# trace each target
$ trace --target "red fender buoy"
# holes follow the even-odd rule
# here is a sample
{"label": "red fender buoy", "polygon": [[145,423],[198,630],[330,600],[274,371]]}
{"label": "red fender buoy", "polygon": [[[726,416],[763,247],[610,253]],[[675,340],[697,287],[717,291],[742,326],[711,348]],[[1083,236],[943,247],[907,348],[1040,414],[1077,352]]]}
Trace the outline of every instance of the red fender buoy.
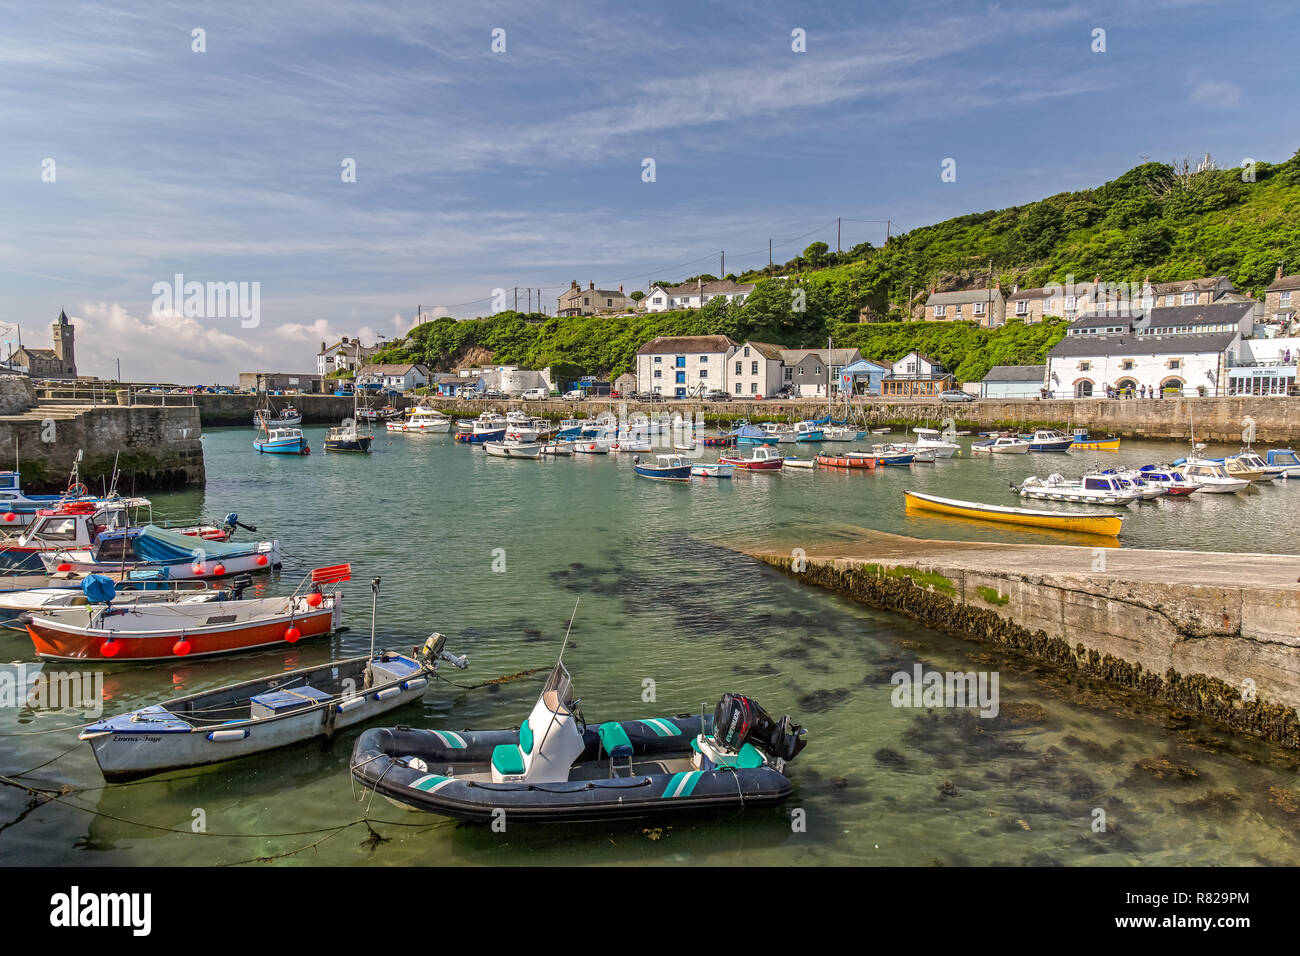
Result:
{"label": "red fender buoy", "polygon": [[192,565],[192,572],[196,575],[203,575],[205,571],[204,565],[200,563],[196,563]]}
{"label": "red fender buoy", "polygon": [[266,566],[268,562],[267,556],[263,554],[259,554],[256,559],[256,564],[262,567]]}
{"label": "red fender buoy", "polygon": [[319,607],[323,601],[323,595],[318,592],[314,592],[308,595],[307,600],[308,605],[313,608]]}
{"label": "red fender buoy", "polygon": [[72,568],[71,564],[66,563],[62,563],[57,566],[56,570],[59,572],[70,572]]}
{"label": "red fender buoy", "polygon": [[109,638],[102,642],[99,649],[102,656],[109,658],[115,657],[120,652],[121,644],[116,639]]}
{"label": "red fender buoy", "polygon": [[213,573],[218,576],[221,576],[225,574],[226,570],[223,564],[218,563],[213,569]]}
{"label": "red fender buoy", "polygon": [[12,512],[6,512],[3,519],[7,522],[13,522],[16,518],[16,514]]}
{"label": "red fender buoy", "polygon": [[172,649],[174,654],[178,656],[184,656],[191,652],[192,647],[190,641],[185,638],[181,638],[174,643]]}
{"label": "red fender buoy", "polygon": [[301,633],[297,627],[291,626],[286,631],[284,637],[287,642],[294,643],[300,639]]}

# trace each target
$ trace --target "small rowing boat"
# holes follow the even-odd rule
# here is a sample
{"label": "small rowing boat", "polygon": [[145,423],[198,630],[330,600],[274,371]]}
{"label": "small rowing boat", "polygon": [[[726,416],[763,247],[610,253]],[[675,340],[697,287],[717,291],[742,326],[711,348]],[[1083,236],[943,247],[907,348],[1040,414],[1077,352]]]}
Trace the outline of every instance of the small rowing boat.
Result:
{"label": "small rowing boat", "polygon": [[1108,513],[1090,514],[1062,511],[1040,511],[946,498],[906,491],[905,498],[907,512],[923,511],[953,516],[1046,529],[1070,531],[1109,536],[1119,536],[1125,517]]}
{"label": "small rowing boat", "polygon": [[829,467],[869,470],[875,470],[879,462],[876,456],[860,452],[849,452],[841,454],[834,454],[824,453],[817,456],[816,461],[819,466]]}
{"label": "small rowing boat", "polygon": [[542,452],[542,445],[536,441],[525,441],[508,439],[504,441],[488,441],[482,443],[482,447],[489,456],[508,458],[520,458],[535,459],[539,458]]}
{"label": "small rowing boat", "polygon": [[735,469],[734,465],[716,462],[698,464],[691,466],[691,476],[706,478],[732,478]]}

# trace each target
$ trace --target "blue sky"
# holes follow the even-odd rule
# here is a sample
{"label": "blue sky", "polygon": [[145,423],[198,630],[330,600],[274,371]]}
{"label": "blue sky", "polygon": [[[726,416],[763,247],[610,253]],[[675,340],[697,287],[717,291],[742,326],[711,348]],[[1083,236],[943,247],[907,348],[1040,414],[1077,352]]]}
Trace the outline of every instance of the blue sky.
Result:
{"label": "blue sky", "polygon": [[[896,230],[1098,184],[1141,162],[1212,153],[1220,163],[1287,159],[1300,145],[1292,53],[1300,16],[1291,2],[1255,2],[1245,9],[1192,0],[1062,3],[816,3],[801,11],[784,2],[623,4],[280,2],[7,4],[0,44],[0,323],[21,323],[24,344],[49,345],[49,323],[63,307],[76,323],[81,373],[109,375],[119,355],[127,378],[230,382],[240,370],[309,371],[320,341],[350,333],[397,335],[410,326],[417,304],[467,315],[487,313],[493,288],[542,287],[548,308],[571,279],[627,288],[717,268],[717,251],[726,249],[728,271],[765,263],[769,236],[781,261],[818,239],[835,245],[834,220],[894,220]],[[260,322],[153,314],[153,285],[178,273],[198,282],[260,282]],[[845,221],[843,246],[884,239],[882,225]],[[957,182],[939,179],[945,157],[957,160]],[[791,51],[794,29],[806,30],[806,53]],[[341,181],[345,158],[356,160],[356,182]],[[491,51],[493,29],[505,30],[505,53]],[[656,182],[641,181],[646,157],[656,160]],[[195,28],[205,30],[206,53],[192,52]],[[1097,28],[1106,30],[1104,54],[1090,49]],[[55,182],[41,181],[46,158],[55,161]]]}

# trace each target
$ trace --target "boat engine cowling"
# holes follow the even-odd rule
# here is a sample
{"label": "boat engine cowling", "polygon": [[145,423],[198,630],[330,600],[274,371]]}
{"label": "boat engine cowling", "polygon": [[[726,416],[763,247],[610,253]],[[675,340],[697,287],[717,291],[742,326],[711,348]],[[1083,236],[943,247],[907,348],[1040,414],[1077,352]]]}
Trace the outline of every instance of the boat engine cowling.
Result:
{"label": "boat engine cowling", "polygon": [[738,752],[747,741],[773,758],[791,761],[806,745],[806,730],[793,722],[789,715],[783,716],[779,721],[775,720],[753,699],[742,695],[724,694],[715,709],[714,720],[714,733],[717,744],[732,752]]}

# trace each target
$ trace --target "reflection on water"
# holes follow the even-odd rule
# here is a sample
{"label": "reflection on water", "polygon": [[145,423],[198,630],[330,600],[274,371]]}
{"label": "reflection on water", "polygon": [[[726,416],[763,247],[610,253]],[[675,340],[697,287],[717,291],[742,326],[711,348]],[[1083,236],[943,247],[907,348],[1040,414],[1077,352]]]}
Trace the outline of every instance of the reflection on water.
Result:
{"label": "reflection on water", "polygon": [[[553,663],[577,597],[581,599],[566,660],[592,720],[695,712],[729,690],[751,694],[775,715],[788,712],[809,728],[810,744],[790,768],[797,792],[784,810],[638,825],[509,829],[503,834],[400,810],[353,787],[346,764],[357,731],[242,761],[123,785],[104,786],[88,748],[68,733],[0,737],[0,766],[7,775],[52,761],[27,779],[71,793],[39,807],[13,787],[0,787],[0,847],[6,860],[49,863],[223,864],[291,852],[370,812],[385,842],[374,842],[363,825],[347,829],[283,862],[380,864],[621,863],[1283,863],[1295,857],[1300,809],[1295,755],[1156,710],[1129,696],[801,585],[716,544],[734,538],[849,523],[920,536],[1043,542],[1061,540],[1027,530],[904,516],[903,489],[1015,504],[1007,486],[1033,472],[1076,472],[1087,464],[1167,460],[1182,452],[1176,446],[1125,442],[1125,453],[968,459],[862,474],[795,472],[679,486],[644,481],[616,455],[541,462],[494,459],[442,436],[380,436],[370,458],[319,455],[290,460],[252,454],[250,429],[206,434],[207,491],[156,497],[156,513],[232,512],[282,541],[287,567],[272,588],[283,593],[311,566],[353,561],[345,615],[350,630],[332,639],[222,660],[108,666],[103,688],[109,713],[238,680],[365,651],[370,638],[369,579],[381,577],[378,643],[409,650],[435,629],[449,635],[449,650],[471,655],[471,670],[444,675],[464,686]],[[1290,552],[1298,485],[1133,506],[1122,546]],[[510,727],[530,708],[540,675],[475,691],[437,682],[422,701],[379,721],[459,729]],[[936,671],[998,671],[1001,707],[995,719],[964,710],[894,708],[890,677],[919,663]],[[9,707],[0,712],[0,734],[28,733],[84,722],[79,713]],[[0,650],[6,661],[32,661],[30,641],[5,631]],[[792,832],[788,812],[806,810],[807,832]],[[644,681],[654,680],[655,702],[642,702]],[[190,832],[200,814],[208,834]]]}

